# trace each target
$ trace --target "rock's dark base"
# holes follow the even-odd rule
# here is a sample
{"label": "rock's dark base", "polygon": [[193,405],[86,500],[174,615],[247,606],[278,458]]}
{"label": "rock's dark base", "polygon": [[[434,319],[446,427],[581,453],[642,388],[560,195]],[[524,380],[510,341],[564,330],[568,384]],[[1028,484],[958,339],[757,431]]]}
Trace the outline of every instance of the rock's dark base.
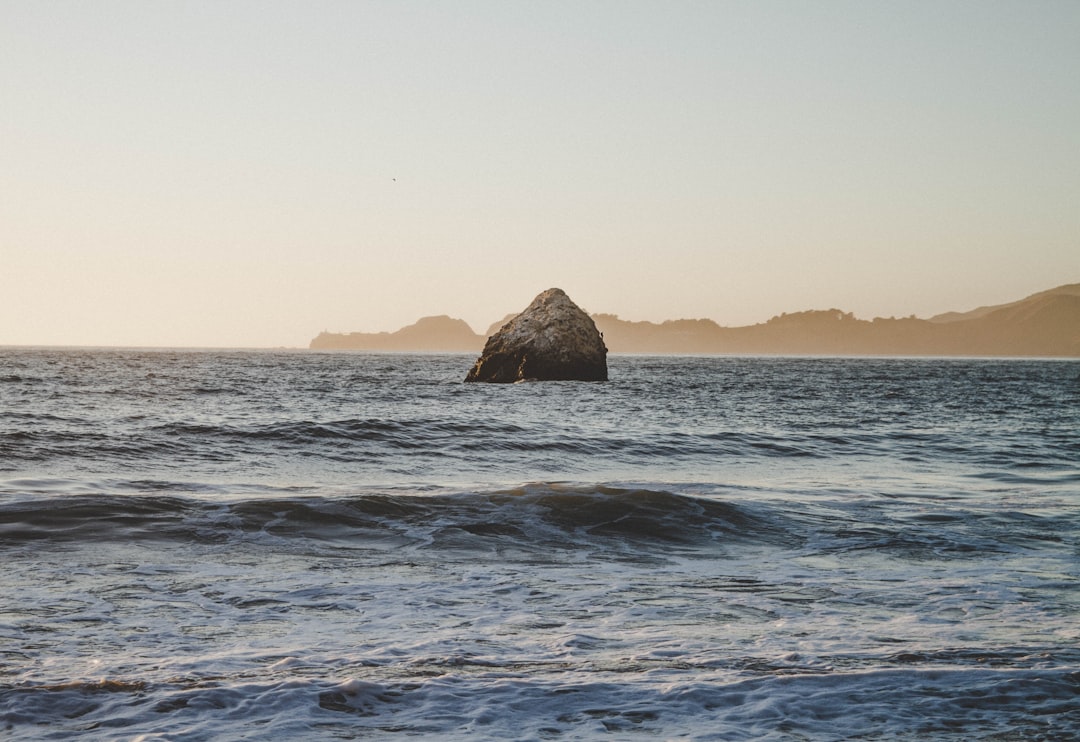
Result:
{"label": "rock's dark base", "polygon": [[494,352],[490,353],[486,352],[466,376],[466,381],[481,381],[497,383],[511,383],[528,380],[553,380],[608,381],[607,363],[600,364],[577,361],[563,361],[547,359],[535,359],[519,352]]}

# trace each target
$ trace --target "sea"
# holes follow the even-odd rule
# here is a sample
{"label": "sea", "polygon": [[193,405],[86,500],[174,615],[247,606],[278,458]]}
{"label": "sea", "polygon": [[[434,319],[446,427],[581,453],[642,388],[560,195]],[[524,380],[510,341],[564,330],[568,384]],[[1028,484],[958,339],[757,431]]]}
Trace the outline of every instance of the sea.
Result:
{"label": "sea", "polygon": [[497,740],[1080,740],[1080,360],[1008,359],[609,356],[609,382],[462,383],[474,356],[351,352],[0,348],[0,740]]}

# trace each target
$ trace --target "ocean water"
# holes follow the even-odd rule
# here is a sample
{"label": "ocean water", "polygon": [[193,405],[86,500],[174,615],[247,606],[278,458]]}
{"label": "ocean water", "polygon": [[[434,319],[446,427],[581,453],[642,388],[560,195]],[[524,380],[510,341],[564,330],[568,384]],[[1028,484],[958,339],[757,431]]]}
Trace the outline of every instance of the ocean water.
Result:
{"label": "ocean water", "polygon": [[463,384],[472,356],[338,353],[0,349],[0,739],[175,740],[333,739],[1080,740],[1080,362],[1009,360],[611,357],[609,383]]}

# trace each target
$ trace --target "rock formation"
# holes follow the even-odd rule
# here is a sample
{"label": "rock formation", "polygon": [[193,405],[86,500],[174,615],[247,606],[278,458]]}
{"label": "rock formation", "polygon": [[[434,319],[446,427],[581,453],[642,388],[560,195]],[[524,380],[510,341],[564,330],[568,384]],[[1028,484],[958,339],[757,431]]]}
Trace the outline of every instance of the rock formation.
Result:
{"label": "rock formation", "polygon": [[608,377],[606,360],[607,348],[593,320],[560,289],[552,288],[538,295],[522,313],[511,319],[487,340],[482,353],[464,381],[507,383],[526,380],[561,380],[606,381]]}

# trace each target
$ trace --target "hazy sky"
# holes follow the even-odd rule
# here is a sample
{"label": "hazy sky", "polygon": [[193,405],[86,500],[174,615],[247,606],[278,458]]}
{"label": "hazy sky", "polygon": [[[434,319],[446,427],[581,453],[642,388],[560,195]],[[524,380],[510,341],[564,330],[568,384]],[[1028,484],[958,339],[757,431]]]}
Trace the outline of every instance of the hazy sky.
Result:
{"label": "hazy sky", "polygon": [[784,311],[836,307],[863,317],[936,313],[1008,301],[1080,278],[1080,1],[947,1],[556,2],[267,2],[64,2],[0,0],[0,344],[303,346],[320,331],[390,331],[431,313],[461,317],[478,331],[555,285],[585,308],[641,321],[707,316],[725,325],[752,324]]}

